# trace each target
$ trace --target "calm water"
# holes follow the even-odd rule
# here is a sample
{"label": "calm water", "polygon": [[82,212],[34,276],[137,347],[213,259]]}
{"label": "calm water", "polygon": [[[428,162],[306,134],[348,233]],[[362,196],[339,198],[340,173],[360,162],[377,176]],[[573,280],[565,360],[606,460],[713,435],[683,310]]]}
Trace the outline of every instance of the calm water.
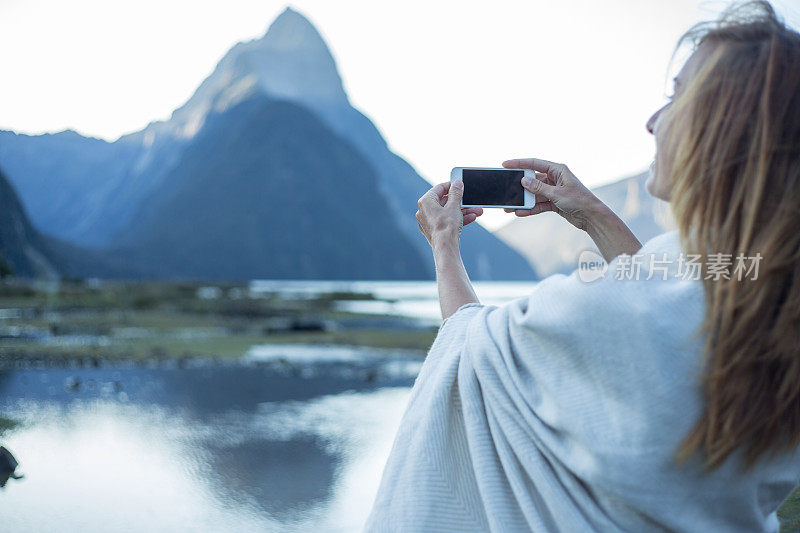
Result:
{"label": "calm water", "polygon": [[[18,457],[24,480],[11,480],[0,492],[0,531],[358,531],[365,520],[421,360],[418,353],[364,348],[266,345],[253,347],[241,362],[227,365],[194,363],[188,367],[148,367],[0,370],[0,412],[24,423],[0,436],[0,441]],[[287,298],[334,290],[369,291],[379,298],[365,312],[390,312],[436,322],[438,310],[434,283],[281,283]],[[502,303],[530,291],[532,284],[480,284],[478,294],[486,303]],[[252,282],[250,293],[275,290],[274,282]]]}
{"label": "calm water", "polygon": [[[338,307],[343,310],[364,313],[387,314],[411,317],[432,324],[440,324],[441,320],[436,282],[312,282],[298,281],[294,282],[258,280],[251,283],[250,290],[251,295],[276,292],[285,297],[303,298],[324,292],[347,292],[372,294],[376,300],[338,301]],[[492,305],[499,305],[527,294],[535,287],[536,283],[510,282],[477,282],[473,284],[480,302]]]}

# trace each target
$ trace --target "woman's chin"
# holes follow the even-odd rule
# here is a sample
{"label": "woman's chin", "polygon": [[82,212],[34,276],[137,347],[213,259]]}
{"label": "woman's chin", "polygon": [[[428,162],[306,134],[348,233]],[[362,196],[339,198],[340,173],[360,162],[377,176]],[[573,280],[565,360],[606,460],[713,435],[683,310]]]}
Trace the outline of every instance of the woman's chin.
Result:
{"label": "woman's chin", "polygon": [[655,181],[655,167],[653,162],[649,168],[647,177],[645,183],[645,187],[649,194],[656,196],[653,188]]}
{"label": "woman's chin", "polygon": [[654,165],[650,165],[650,170],[647,174],[647,178],[644,183],[644,187],[650,195],[660,200],[664,200],[666,203],[670,201],[663,195],[659,189],[658,184],[658,177],[656,174]]}

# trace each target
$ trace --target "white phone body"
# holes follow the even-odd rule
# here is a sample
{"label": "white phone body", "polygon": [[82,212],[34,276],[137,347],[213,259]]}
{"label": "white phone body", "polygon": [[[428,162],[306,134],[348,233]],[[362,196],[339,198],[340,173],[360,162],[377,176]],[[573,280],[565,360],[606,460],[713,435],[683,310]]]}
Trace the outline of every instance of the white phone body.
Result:
{"label": "white phone body", "polygon": [[[472,204],[462,203],[462,207],[504,208],[523,209],[529,209],[535,206],[535,195],[523,187],[524,195],[524,205],[496,205]],[[504,171],[513,170],[520,170],[524,171],[524,176],[536,179],[535,171],[528,169],[513,169],[501,168],[479,167],[456,167],[452,169],[450,180],[462,179],[462,170],[500,170]],[[520,188],[523,188],[520,182]]]}

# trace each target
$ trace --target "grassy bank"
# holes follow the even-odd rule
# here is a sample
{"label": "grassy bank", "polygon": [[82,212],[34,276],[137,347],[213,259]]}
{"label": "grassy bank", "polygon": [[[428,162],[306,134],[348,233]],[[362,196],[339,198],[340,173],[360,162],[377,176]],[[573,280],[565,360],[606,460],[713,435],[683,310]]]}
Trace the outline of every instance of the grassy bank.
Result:
{"label": "grassy bank", "polygon": [[427,350],[436,335],[436,327],[418,325],[405,318],[346,312],[337,309],[337,302],[373,299],[371,294],[333,292],[299,296],[265,292],[253,293],[246,285],[148,282],[137,283],[83,282],[42,283],[6,282],[0,285],[0,360],[130,359],[200,357],[231,358],[242,356],[252,345],[298,343],[337,344]]}

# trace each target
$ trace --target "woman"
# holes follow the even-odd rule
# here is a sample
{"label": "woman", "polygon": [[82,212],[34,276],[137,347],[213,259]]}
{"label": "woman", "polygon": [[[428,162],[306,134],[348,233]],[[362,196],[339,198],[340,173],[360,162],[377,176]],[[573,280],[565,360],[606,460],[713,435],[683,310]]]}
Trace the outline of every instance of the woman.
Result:
{"label": "woman", "polygon": [[[540,179],[522,183],[540,200],[531,211],[516,210],[518,217],[553,210],[591,236],[610,265],[605,275],[592,283],[581,283],[577,273],[552,275],[539,283],[530,295],[500,307],[479,304],[458,253],[460,229],[481,215],[480,209],[460,209],[463,183],[439,184],[420,199],[417,219],[434,252],[443,324],[419,375],[386,466],[367,529],[399,531],[651,531],[773,531],[779,528],[775,510],[800,480],[800,84],[800,36],[779,22],[769,3],[756,2],[730,10],[717,22],[694,27],[686,36],[696,49],[675,80],[675,96],[646,123],[656,142],[656,157],[646,186],[652,195],[670,201],[679,229],[653,238],[644,244],[564,166],[537,159],[507,160],[505,167],[534,169]],[[701,255],[699,276],[687,276],[692,255]]]}

